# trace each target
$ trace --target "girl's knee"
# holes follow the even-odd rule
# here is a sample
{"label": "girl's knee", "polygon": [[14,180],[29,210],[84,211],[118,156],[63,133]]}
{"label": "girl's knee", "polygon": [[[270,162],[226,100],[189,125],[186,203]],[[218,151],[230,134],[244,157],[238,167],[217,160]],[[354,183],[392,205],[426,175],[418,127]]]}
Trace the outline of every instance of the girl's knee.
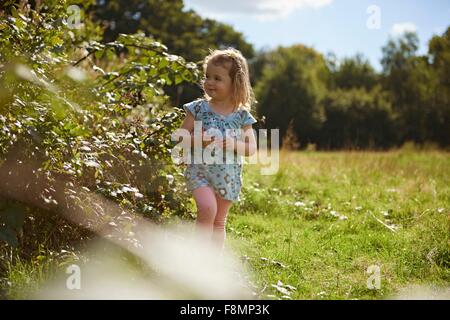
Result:
{"label": "girl's knee", "polygon": [[204,216],[215,217],[215,216],[217,212],[217,205],[216,200],[214,196],[214,194],[211,188],[204,186],[206,187],[201,187],[194,190],[194,197],[196,201],[197,207],[198,213]]}
{"label": "girl's knee", "polygon": [[205,215],[211,216],[215,217],[217,212],[217,207],[212,203],[199,203],[197,208],[199,212]]}

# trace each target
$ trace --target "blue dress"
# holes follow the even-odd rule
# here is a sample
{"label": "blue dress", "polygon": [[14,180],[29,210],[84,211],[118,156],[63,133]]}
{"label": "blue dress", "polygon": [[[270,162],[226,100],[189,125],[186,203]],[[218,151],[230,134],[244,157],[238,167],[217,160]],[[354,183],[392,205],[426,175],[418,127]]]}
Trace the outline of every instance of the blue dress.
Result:
{"label": "blue dress", "polygon": [[[212,187],[216,193],[224,199],[232,201],[240,201],[239,197],[242,186],[242,165],[241,156],[237,156],[232,152],[223,155],[229,159],[234,156],[235,161],[211,164],[199,163],[192,163],[188,164],[184,174],[186,181],[188,191],[191,192],[199,187],[208,185]],[[217,113],[212,110],[207,100],[203,99],[199,99],[183,105],[184,110],[191,113],[194,117],[195,121],[201,121],[203,129],[209,134],[213,136],[215,130],[220,130],[220,133],[224,138],[227,131],[238,138],[241,138],[242,132],[241,128],[246,125],[254,124],[258,121],[247,110],[243,109],[238,110],[226,116]],[[194,160],[193,154],[190,159]],[[199,153],[202,154],[203,147]]]}

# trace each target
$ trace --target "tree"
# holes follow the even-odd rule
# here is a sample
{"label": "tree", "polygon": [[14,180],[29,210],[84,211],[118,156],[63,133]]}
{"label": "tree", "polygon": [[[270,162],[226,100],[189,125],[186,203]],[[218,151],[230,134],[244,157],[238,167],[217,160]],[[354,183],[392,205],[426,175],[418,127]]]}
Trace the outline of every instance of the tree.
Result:
{"label": "tree", "polygon": [[95,21],[102,23],[105,29],[104,34],[104,41],[108,42],[116,39],[120,33],[130,34],[141,31],[166,45],[170,51],[185,58],[190,61],[198,61],[203,58],[209,47],[226,47],[231,46],[237,48],[246,56],[250,58],[255,54],[252,45],[246,42],[242,34],[236,31],[229,25],[209,19],[203,19],[193,10],[186,11],[182,0],[121,0],[113,1],[97,0],[95,6],[90,7],[89,11]]}
{"label": "tree", "polygon": [[326,93],[326,78],[328,73],[323,56],[313,49],[300,45],[296,45],[286,48],[281,47],[265,56],[266,60],[262,68],[262,75],[255,88],[256,97],[259,102],[258,115],[267,117],[267,128],[279,128],[281,137],[286,133],[290,122],[292,121],[293,130],[302,146],[305,147],[308,143],[317,141],[319,131],[324,119],[324,114],[320,102]]}
{"label": "tree", "polygon": [[430,107],[432,110],[428,118],[428,126],[431,133],[431,138],[442,146],[450,146],[450,28],[449,26],[442,36],[435,36],[430,40],[428,52],[430,59],[430,67],[435,75],[433,85],[432,94],[432,98],[430,101]]}
{"label": "tree", "polygon": [[363,88],[370,90],[374,87],[377,82],[377,76],[375,71],[368,60],[361,54],[358,54],[353,57],[348,58],[344,58],[336,67],[335,71],[331,73],[331,87],[336,88],[344,89],[359,88]]}
{"label": "tree", "polygon": [[390,102],[386,92],[383,92],[379,85],[369,91],[363,88],[339,89],[328,92],[326,97],[323,102],[325,110],[326,119],[321,132],[322,137],[320,141],[319,147],[329,149],[340,149],[344,148],[349,149],[355,148],[360,149],[386,149],[395,145],[397,139],[396,134],[395,121]]}
{"label": "tree", "polygon": [[381,61],[383,68],[384,75],[383,84],[385,89],[390,93],[394,108],[394,112],[398,114],[398,129],[401,134],[401,141],[411,140],[420,143],[424,143],[427,137],[426,115],[429,111],[428,102],[431,94],[429,83],[434,79],[428,67],[427,57],[422,57],[416,56],[419,41],[416,33],[407,32],[401,37],[397,39],[390,39],[387,45],[382,48],[383,56]]}

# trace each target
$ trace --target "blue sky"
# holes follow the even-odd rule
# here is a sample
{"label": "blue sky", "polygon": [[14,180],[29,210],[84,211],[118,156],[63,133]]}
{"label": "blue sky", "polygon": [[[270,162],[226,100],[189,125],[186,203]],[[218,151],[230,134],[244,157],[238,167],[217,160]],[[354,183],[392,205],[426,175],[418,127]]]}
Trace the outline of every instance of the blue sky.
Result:
{"label": "blue sky", "polygon": [[[297,43],[304,44],[314,48],[324,54],[332,51],[340,58],[353,55],[359,52],[369,59],[376,69],[380,70],[381,49],[387,42],[390,36],[396,36],[406,30],[414,30],[418,33],[420,41],[419,53],[427,53],[427,44],[433,34],[442,34],[450,24],[450,0],[390,0],[254,0],[185,0],[186,7],[196,10],[201,16],[208,17],[230,24],[237,30],[243,33],[247,41],[253,44],[256,49],[267,48],[274,48],[280,45],[287,46]],[[376,27],[377,20],[380,28],[367,28],[368,20]],[[377,6],[374,11],[367,12],[368,8],[373,5]],[[379,20],[376,13],[379,12]]]}

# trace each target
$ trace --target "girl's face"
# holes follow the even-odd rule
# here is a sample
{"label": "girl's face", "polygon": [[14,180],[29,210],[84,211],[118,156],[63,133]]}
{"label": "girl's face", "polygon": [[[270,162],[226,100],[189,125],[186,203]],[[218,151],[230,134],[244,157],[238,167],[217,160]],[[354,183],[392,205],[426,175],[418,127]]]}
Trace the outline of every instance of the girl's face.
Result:
{"label": "girl's face", "polygon": [[207,64],[206,74],[206,78],[204,84],[204,88],[207,95],[216,100],[225,100],[231,97],[232,93],[232,81],[229,75],[229,71],[224,67],[219,65],[215,65],[211,62]]}

